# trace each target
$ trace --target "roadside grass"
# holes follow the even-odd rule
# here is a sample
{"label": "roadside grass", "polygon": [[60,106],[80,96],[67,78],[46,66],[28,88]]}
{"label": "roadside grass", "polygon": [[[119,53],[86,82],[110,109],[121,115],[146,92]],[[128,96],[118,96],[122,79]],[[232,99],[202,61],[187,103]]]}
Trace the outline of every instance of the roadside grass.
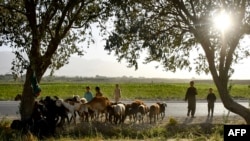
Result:
{"label": "roadside grass", "polygon": [[90,123],[80,123],[75,126],[71,126],[64,129],[58,129],[56,137],[51,137],[40,139],[36,137],[29,133],[23,134],[19,131],[17,131],[10,129],[10,122],[6,118],[0,122],[0,140],[7,141],[11,140],[20,141],[37,141],[41,140],[48,141],[52,141],[56,140],[61,141],[69,141],[67,140],[76,141],[104,141],[102,140],[113,141],[118,140],[122,141],[143,140],[147,141],[148,140],[153,141],[172,140],[179,141],[184,140],[201,141],[223,141],[223,124],[211,124],[207,123],[195,124],[183,124],[176,122],[174,118],[170,118],[167,123],[161,124],[131,124],[117,125],[105,123],[100,123],[96,122]]}
{"label": "roadside grass", "polygon": [[[159,100],[183,100],[185,95],[186,90],[190,84],[182,83],[131,83],[122,83],[120,84],[122,92],[122,100],[144,99]],[[40,98],[47,96],[58,96],[62,98],[72,97],[74,95],[78,95],[82,97],[85,91],[85,86],[90,86],[93,94],[95,94],[94,87],[99,86],[104,95],[113,100],[113,92],[115,83],[80,83],[74,82],[70,83],[63,82],[61,83],[41,83],[40,85],[42,92]],[[6,84],[0,83],[0,100],[13,100],[16,95],[22,93],[23,88],[22,84],[18,83],[10,83]],[[240,99],[250,99],[250,87],[246,84],[234,84],[232,90],[230,91],[233,98]],[[218,100],[220,99],[216,88],[214,84],[210,83],[197,83],[195,86],[198,91],[197,99],[205,100],[206,96],[208,92],[208,88],[212,87],[214,90],[214,92],[217,96]]]}

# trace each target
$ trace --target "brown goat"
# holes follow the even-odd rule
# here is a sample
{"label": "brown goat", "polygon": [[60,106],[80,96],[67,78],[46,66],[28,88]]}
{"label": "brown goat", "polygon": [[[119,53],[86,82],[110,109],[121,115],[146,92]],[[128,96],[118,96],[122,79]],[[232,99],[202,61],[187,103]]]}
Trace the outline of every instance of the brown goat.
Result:
{"label": "brown goat", "polygon": [[138,107],[137,118],[139,122],[140,124],[140,122],[144,122],[144,118],[147,113],[148,113],[149,109],[149,107],[143,104],[142,104]]}
{"label": "brown goat", "polygon": [[157,103],[152,105],[151,105],[149,109],[149,119],[151,124],[153,119],[155,124],[157,119],[158,121],[158,117],[160,113],[160,107]]}
{"label": "brown goat", "polygon": [[161,102],[157,102],[157,103],[160,107],[160,114],[162,121],[164,119],[165,115],[165,110],[167,106],[167,104],[163,102],[159,103]]}
{"label": "brown goat", "polygon": [[139,111],[139,107],[140,105],[144,105],[146,108],[146,104],[142,101],[140,100],[137,100],[133,101],[131,104],[127,104],[126,107],[126,115],[129,116],[130,121],[133,119],[135,123],[138,119],[137,118],[137,114]]}

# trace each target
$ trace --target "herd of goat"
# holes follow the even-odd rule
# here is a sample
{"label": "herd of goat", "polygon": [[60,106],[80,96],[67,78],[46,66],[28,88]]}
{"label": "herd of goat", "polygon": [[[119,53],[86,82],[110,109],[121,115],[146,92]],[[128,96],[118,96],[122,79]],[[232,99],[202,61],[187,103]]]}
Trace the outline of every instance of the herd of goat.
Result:
{"label": "herd of goat", "polygon": [[[165,111],[167,104],[163,102],[157,102],[149,106],[148,106],[141,100],[136,100],[128,104],[120,102],[121,103],[114,103],[106,97],[98,96],[94,97],[89,103],[85,98],[81,98],[78,96],[73,96],[72,98],[62,99],[55,96],[54,97],[46,96],[45,98],[35,102],[33,113],[30,120],[28,122],[29,126],[34,133],[40,132],[48,132],[48,128],[52,131],[49,131],[52,135],[56,127],[62,127],[66,124],[76,124],[78,118],[82,122],[89,122],[93,121],[108,122],[115,124],[119,124],[124,123],[126,119],[130,122],[137,123],[146,123],[144,122],[152,123],[156,123],[158,119],[163,119],[165,116]],[[27,126],[27,122],[23,123],[20,121],[13,121],[12,127],[16,129],[22,128],[23,126]]]}

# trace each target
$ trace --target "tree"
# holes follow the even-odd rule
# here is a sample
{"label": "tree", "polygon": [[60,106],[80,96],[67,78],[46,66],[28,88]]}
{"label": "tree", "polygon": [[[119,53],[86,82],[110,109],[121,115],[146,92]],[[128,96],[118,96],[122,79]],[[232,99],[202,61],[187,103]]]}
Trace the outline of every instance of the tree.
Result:
{"label": "tree", "polygon": [[[228,82],[234,70],[232,66],[249,55],[249,48],[244,48],[242,44],[243,38],[250,34],[250,2],[245,0],[240,0],[236,1],[230,0],[224,0],[220,1],[216,0],[170,0],[166,1],[154,0],[147,0],[143,1],[135,0],[117,1],[115,8],[115,13],[116,17],[114,22],[115,28],[110,34],[105,45],[105,49],[115,53],[119,61],[123,59],[127,60],[130,67],[138,68],[137,61],[142,50],[146,50],[149,54],[145,59],[145,63],[156,61],[160,62],[166,70],[174,72],[178,69],[186,69],[190,70],[194,69],[199,74],[203,72],[211,74],[221,99],[226,109],[243,117],[248,125],[250,122],[250,110],[234,101],[228,89]],[[231,19],[231,28],[220,30],[214,26],[214,18],[223,13],[227,13]],[[190,58],[191,55],[196,55],[195,59],[191,63]]]}
{"label": "tree", "polygon": [[[60,68],[65,64],[68,63],[69,58],[72,54],[83,55],[84,53],[83,47],[89,47],[89,44],[93,41],[91,38],[92,28],[91,24],[96,23],[102,26],[102,22],[108,19],[110,7],[108,1],[90,0],[82,1],[84,0],[25,0],[21,1],[11,0],[0,0],[0,16],[1,14],[0,23],[0,46],[11,46],[17,58],[13,62],[13,72],[18,72],[22,73],[26,69],[26,77],[22,93],[22,98],[20,108],[21,120],[25,120],[29,119],[32,112],[36,96],[33,92],[31,87],[32,81],[37,79],[38,83],[39,83],[42,77],[48,68],[52,69],[51,73]],[[82,46],[84,41],[87,41],[88,45]]]}

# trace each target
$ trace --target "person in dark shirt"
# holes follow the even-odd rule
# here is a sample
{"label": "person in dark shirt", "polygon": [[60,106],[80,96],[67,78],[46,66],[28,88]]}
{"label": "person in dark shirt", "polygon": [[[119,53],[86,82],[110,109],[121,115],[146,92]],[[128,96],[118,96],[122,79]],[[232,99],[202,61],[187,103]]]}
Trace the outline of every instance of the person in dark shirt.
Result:
{"label": "person in dark shirt", "polygon": [[214,109],[214,104],[216,100],[216,97],[214,93],[213,94],[213,89],[211,88],[209,88],[209,92],[207,96],[208,108],[208,118],[209,116],[213,117]]}
{"label": "person in dark shirt", "polygon": [[197,90],[194,86],[194,81],[190,81],[190,87],[187,89],[185,97],[185,101],[188,101],[188,109],[187,116],[189,116],[191,112],[191,117],[194,118],[195,113],[196,109],[196,100]]}
{"label": "person in dark shirt", "polygon": [[96,94],[95,96],[103,96],[102,91],[101,93],[100,87],[97,86],[96,88],[95,86]]}

